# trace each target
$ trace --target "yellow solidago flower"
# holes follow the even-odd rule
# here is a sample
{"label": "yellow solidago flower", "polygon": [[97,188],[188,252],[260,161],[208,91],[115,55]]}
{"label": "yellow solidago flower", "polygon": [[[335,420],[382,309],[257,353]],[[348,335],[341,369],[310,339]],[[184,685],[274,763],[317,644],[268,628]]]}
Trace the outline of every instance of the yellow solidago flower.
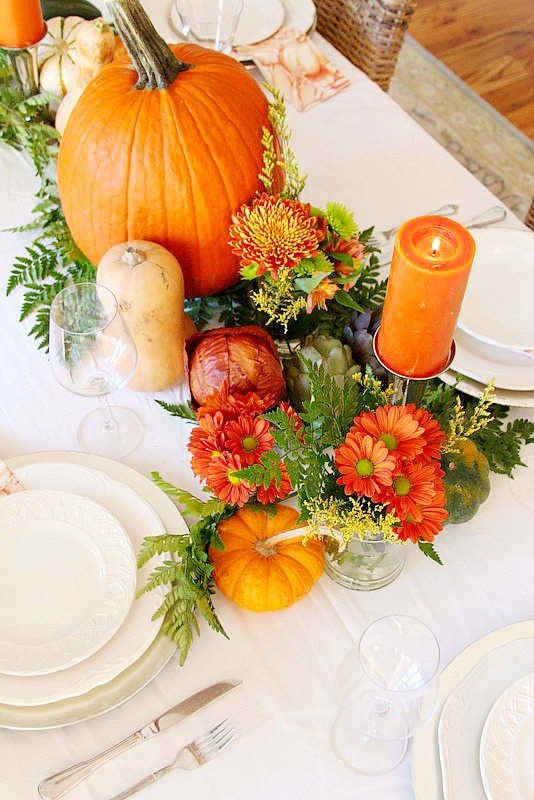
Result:
{"label": "yellow solidago flower", "polygon": [[350,497],[351,508],[344,508],[339,501],[332,499],[328,500],[314,499],[306,503],[306,508],[312,517],[308,521],[308,528],[304,538],[304,542],[311,538],[321,538],[325,536],[331,536],[338,540],[340,549],[344,549],[350,540],[355,537],[362,540],[381,537],[383,541],[400,542],[396,530],[399,524],[399,520],[394,513],[387,513],[384,505],[376,504],[372,506],[364,500]]}

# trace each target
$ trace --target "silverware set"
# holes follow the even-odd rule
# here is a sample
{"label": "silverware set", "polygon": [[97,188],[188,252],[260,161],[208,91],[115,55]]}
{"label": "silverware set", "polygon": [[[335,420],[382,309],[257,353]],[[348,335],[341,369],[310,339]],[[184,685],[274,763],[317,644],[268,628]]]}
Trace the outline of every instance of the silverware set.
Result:
{"label": "silverware set", "polygon": [[[61,771],[41,781],[38,787],[39,796],[45,800],[55,800],[78,784],[106,762],[137,744],[154,736],[174,725],[178,724],[196,712],[241,684],[240,678],[216,683],[196,693],[165,712],[126,738],[100,754]],[[217,755],[232,741],[236,734],[228,718],[180,749],[173,763],[161,768],[111,800],[121,800],[162,777],[174,768],[193,769],[206,763]]]}

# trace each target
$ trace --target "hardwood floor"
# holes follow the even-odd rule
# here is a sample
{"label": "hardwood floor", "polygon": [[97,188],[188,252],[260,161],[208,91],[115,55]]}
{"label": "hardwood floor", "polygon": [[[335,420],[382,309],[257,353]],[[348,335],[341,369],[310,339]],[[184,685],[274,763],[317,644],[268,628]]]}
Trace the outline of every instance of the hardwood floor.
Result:
{"label": "hardwood floor", "polygon": [[418,7],[410,24],[409,34],[464,81],[470,87],[534,142],[534,0],[418,0]]}

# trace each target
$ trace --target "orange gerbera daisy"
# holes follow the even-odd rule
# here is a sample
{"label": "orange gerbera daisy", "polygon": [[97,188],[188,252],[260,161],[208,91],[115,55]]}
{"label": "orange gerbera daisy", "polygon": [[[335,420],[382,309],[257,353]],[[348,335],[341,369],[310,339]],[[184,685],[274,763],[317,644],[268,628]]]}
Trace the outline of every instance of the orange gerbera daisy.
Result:
{"label": "orange gerbera daisy", "polygon": [[279,486],[276,485],[276,481],[274,480],[266,487],[260,485],[256,487],[257,493],[257,500],[262,504],[266,505],[274,502],[278,500],[283,500],[292,491],[292,487],[286,467],[284,463],[280,460],[279,465],[282,474]]}
{"label": "orange gerbera daisy", "polygon": [[426,410],[416,406],[410,402],[406,407],[417,421],[424,429],[423,440],[424,444],[421,456],[428,461],[432,459],[440,460],[441,455],[441,446],[448,437],[441,427],[436,419]]}
{"label": "orange gerbera daisy", "polygon": [[193,473],[206,481],[209,466],[212,460],[220,457],[226,449],[225,438],[223,431],[224,418],[220,411],[213,414],[205,414],[199,421],[199,426],[192,430],[188,443],[187,448],[191,454],[191,465]]}
{"label": "orange gerbera daisy", "polygon": [[445,507],[446,501],[446,497],[443,489],[437,489],[431,502],[427,505],[419,508],[419,518],[416,522],[409,514],[404,521],[401,528],[397,531],[399,540],[405,540],[409,539],[416,544],[421,539],[429,542],[433,541],[435,536],[443,529],[443,524],[448,517],[448,513]]}
{"label": "orange gerbera daisy", "polygon": [[228,423],[226,429],[226,441],[227,447],[234,455],[238,455],[243,466],[257,463],[263,453],[272,449],[274,442],[270,429],[270,425],[267,420],[247,415],[239,418]]}
{"label": "orange gerbera daisy", "polygon": [[389,504],[389,510],[394,511],[399,518],[403,520],[409,515],[417,522],[422,518],[420,508],[431,503],[441,482],[441,476],[444,474],[438,466],[420,459],[412,462],[401,462],[394,474],[392,484],[384,490],[383,501]]}
{"label": "orange gerbera daisy", "polygon": [[239,457],[231,454],[224,454],[217,458],[212,460],[209,465],[206,481],[207,485],[222,502],[230,505],[243,506],[252,494],[252,490],[248,482],[237,475],[237,473],[242,467]]}
{"label": "orange gerbera daisy", "polygon": [[321,281],[307,296],[306,301],[306,307],[307,313],[311,313],[316,306],[324,310],[327,310],[327,301],[333,298],[336,293],[340,288],[340,286],[333,282],[329,277],[325,277]]}
{"label": "orange gerbera daisy", "polygon": [[306,258],[312,258],[319,253],[319,243],[325,234],[316,228],[317,218],[310,214],[311,206],[290,199],[264,193],[249,205],[244,205],[232,218],[229,243],[234,253],[239,256],[243,267],[257,265],[257,274],[261,275],[269,271],[274,281],[277,279],[279,270],[283,268],[290,270]]}
{"label": "orange gerbera daisy", "polygon": [[354,421],[351,431],[368,434],[378,441],[382,441],[390,453],[398,458],[412,459],[422,452],[425,443],[420,438],[424,430],[407,407],[385,404],[374,411],[362,412]]}
{"label": "orange gerbera daisy", "polygon": [[226,421],[239,418],[243,413],[252,414],[262,414],[274,404],[274,396],[268,396],[262,397],[253,391],[242,394],[237,393],[233,394],[229,392],[229,388],[228,381],[224,381],[221,385],[220,389],[215,389],[207,397],[204,404],[198,408],[197,415],[200,419],[206,414],[212,414],[216,411],[221,411]]}
{"label": "orange gerbera daisy", "polygon": [[345,494],[349,495],[356,494],[379,500],[385,487],[391,485],[396,464],[396,459],[391,455],[383,442],[374,440],[371,436],[351,431],[347,436],[344,443],[335,450],[335,465],[341,474],[336,483],[344,486]]}

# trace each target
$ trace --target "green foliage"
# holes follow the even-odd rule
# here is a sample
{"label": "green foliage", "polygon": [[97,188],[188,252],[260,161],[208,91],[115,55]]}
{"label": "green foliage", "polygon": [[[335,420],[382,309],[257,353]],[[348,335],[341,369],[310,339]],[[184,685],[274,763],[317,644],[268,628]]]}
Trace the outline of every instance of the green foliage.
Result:
{"label": "green foliage", "polygon": [[158,472],[152,472],[152,480],[170,497],[181,504],[185,515],[198,518],[196,522],[190,525],[188,533],[182,534],[167,533],[144,538],[137,560],[139,569],[156,556],[168,554],[172,557],[156,567],[150,575],[146,583],[138,592],[138,596],[161,587],[167,587],[162,603],[154,614],[153,619],[163,617],[162,631],[180,648],[180,665],[185,662],[195,633],[199,636],[199,627],[195,614],[198,610],[213,630],[226,636],[224,629],[214,609],[211,597],[213,592],[212,573],[213,569],[208,559],[207,550],[210,545],[223,547],[217,532],[217,523],[231,513],[219,499],[213,499],[203,502],[191,494],[163,480]]}
{"label": "green foliage", "polygon": [[37,232],[33,243],[27,247],[25,255],[16,257],[7,285],[7,295],[19,287],[23,290],[20,317],[21,321],[34,313],[35,318],[29,334],[37,340],[39,349],[48,348],[48,336],[50,304],[55,294],[70,282],[95,281],[96,269],[81,252],[72,238],[61,208],[55,178],[57,152],[59,136],[52,124],[49,109],[49,96],[43,93],[25,99],[20,91],[9,85],[9,71],[2,71],[0,75],[0,137],[9,145],[28,154],[41,181],[32,218],[29,223],[14,230],[18,232],[33,230]]}
{"label": "green foliage", "polygon": [[172,415],[189,421],[197,421],[197,415],[190,402],[186,404],[170,404],[164,401],[156,399],[155,402]]}
{"label": "green foliage", "polygon": [[[470,437],[487,458],[491,471],[511,476],[515,466],[522,465],[520,454],[522,445],[534,442],[534,422],[524,419],[505,422],[509,412],[509,407],[493,404],[488,408],[492,418],[482,429],[477,431]],[[447,431],[448,421],[453,417],[459,392],[455,386],[447,385],[437,379],[428,382],[422,403],[427,410],[434,415],[442,427]],[[462,403],[468,416],[472,414],[477,404],[477,399],[462,394]]]}
{"label": "green foliage", "polygon": [[432,543],[421,539],[418,543],[418,547],[424,555],[430,558],[440,565],[443,563],[434,548]]}

